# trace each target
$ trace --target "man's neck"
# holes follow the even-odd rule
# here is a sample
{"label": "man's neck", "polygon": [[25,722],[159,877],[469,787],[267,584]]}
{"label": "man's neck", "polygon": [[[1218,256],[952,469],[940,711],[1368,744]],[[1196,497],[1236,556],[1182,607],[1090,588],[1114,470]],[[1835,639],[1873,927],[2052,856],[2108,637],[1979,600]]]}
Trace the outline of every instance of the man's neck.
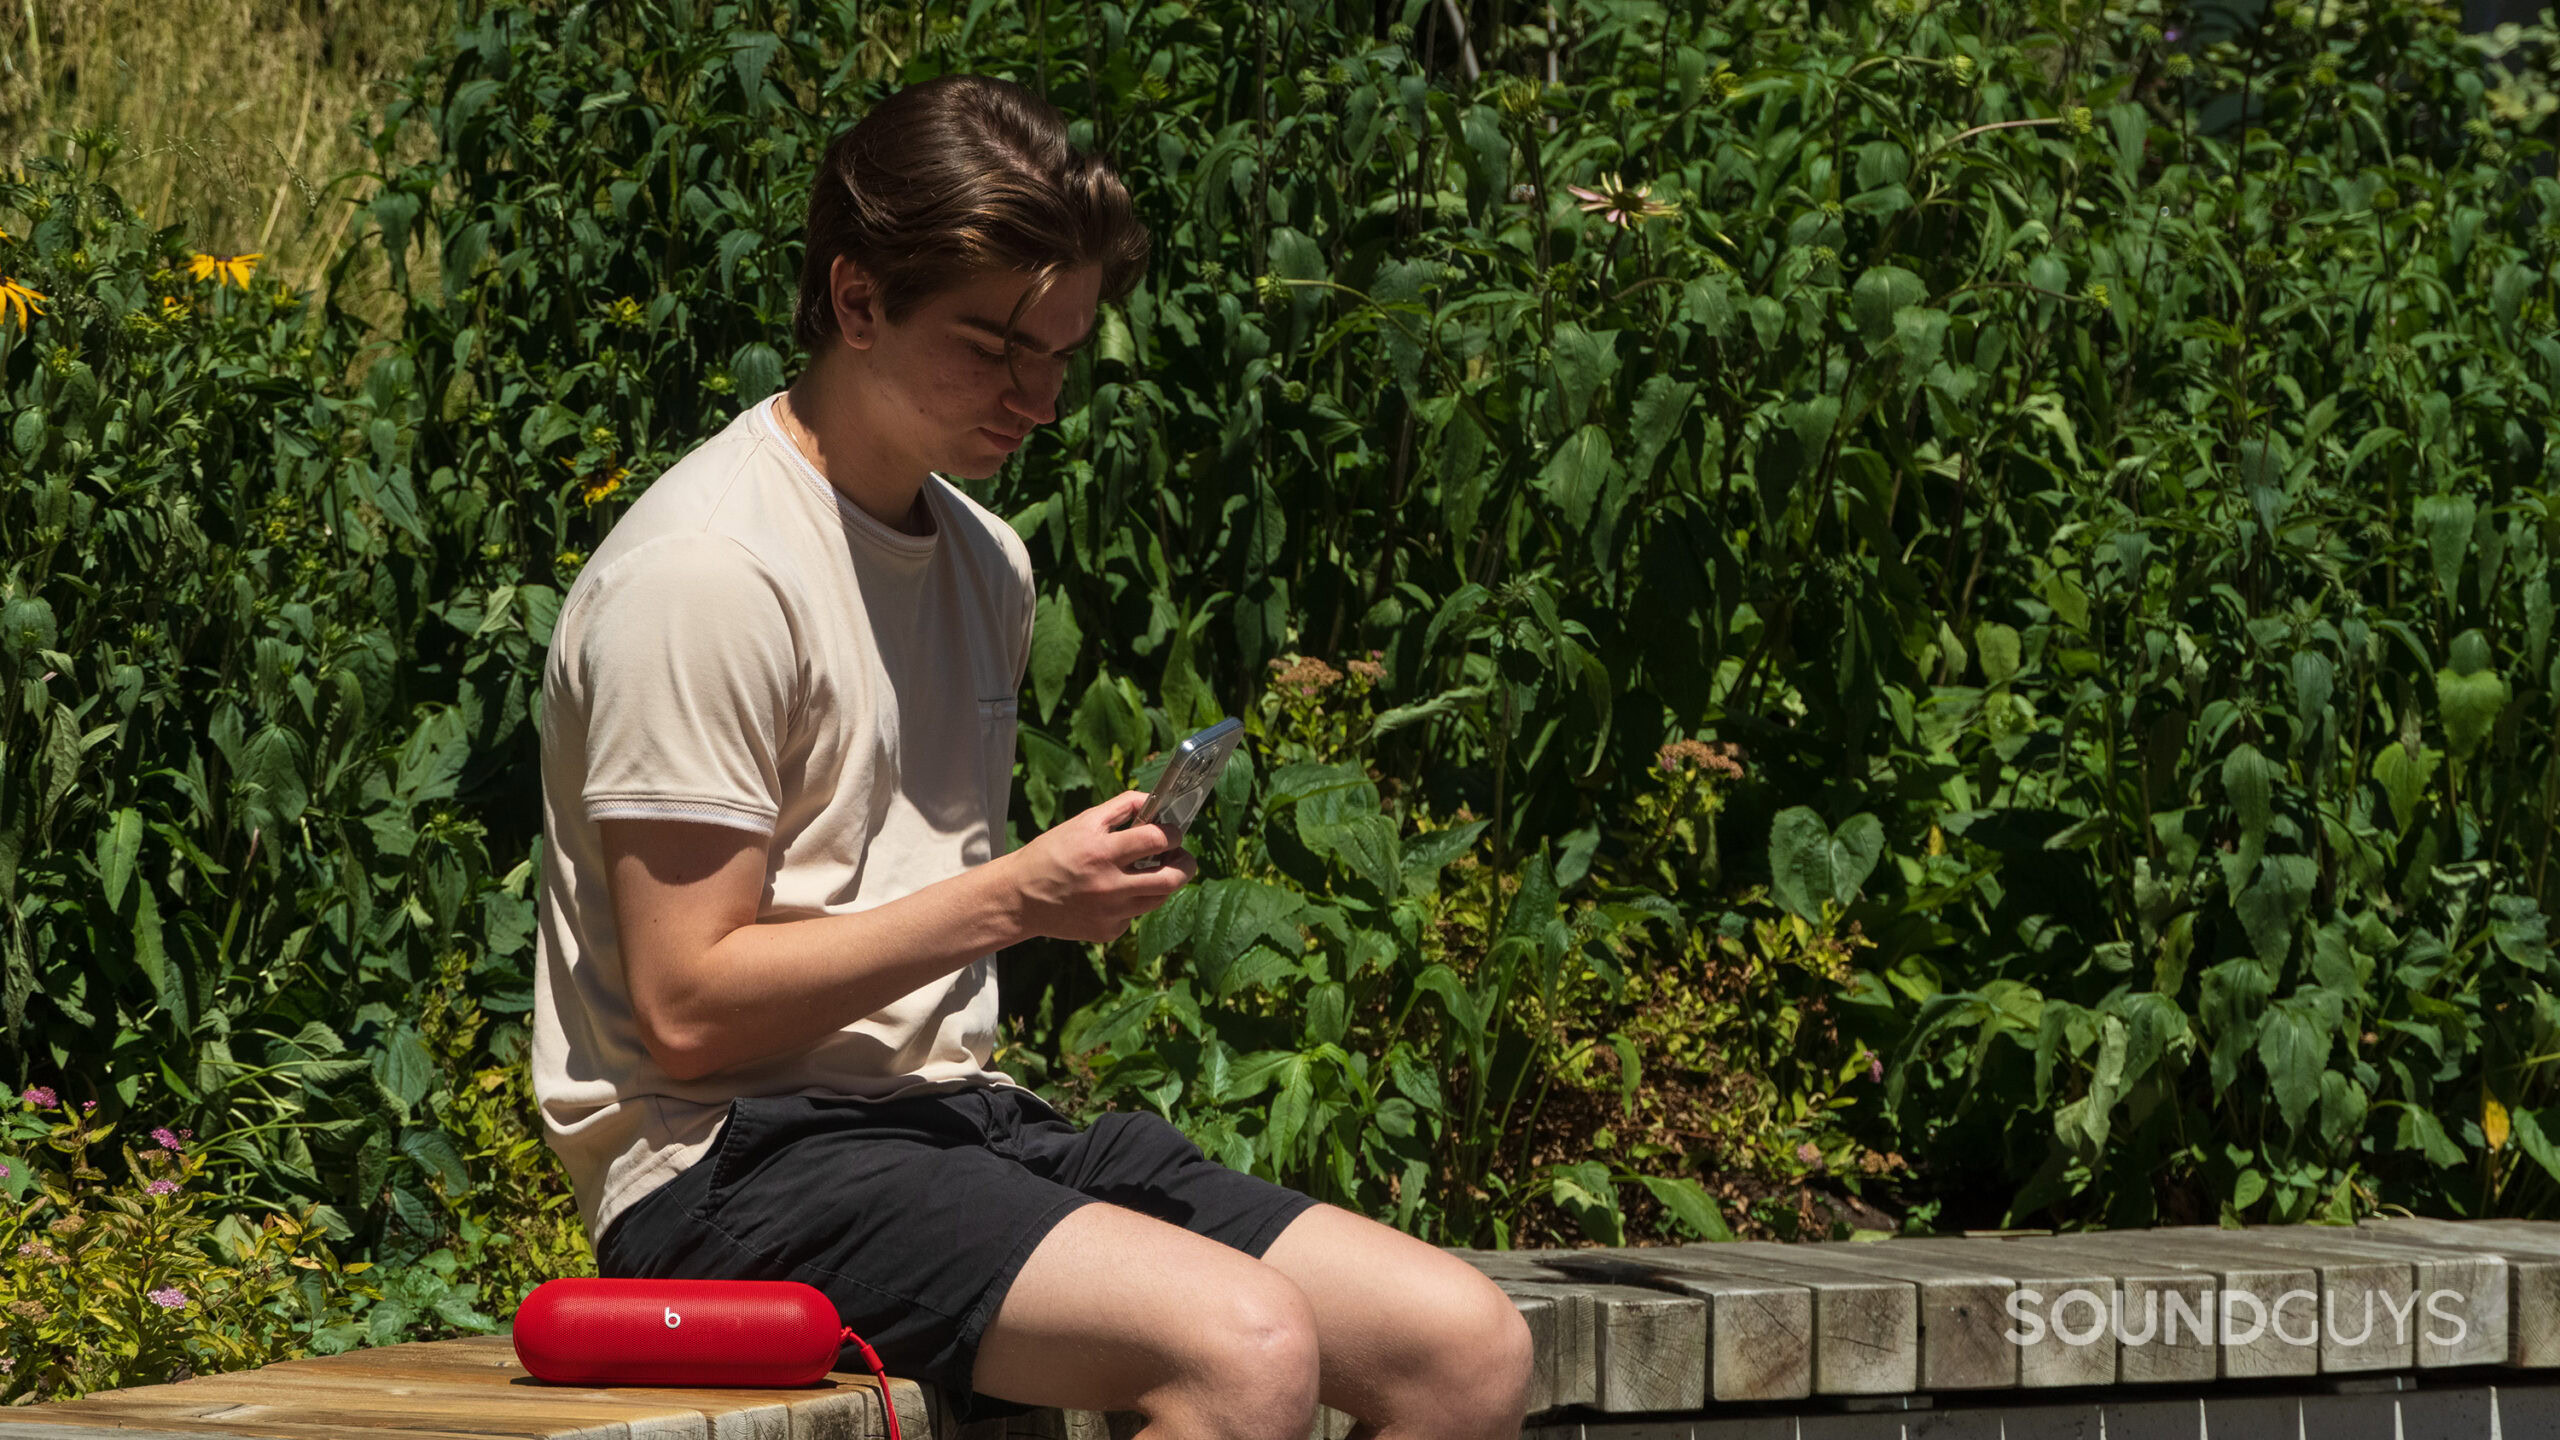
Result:
{"label": "man's neck", "polygon": [[926,471],[896,462],[871,442],[882,430],[869,422],[861,404],[862,386],[840,366],[823,360],[806,371],[782,394],[774,412],[783,436],[836,491],[883,524],[909,535],[931,535],[935,528],[930,509],[921,496]]}

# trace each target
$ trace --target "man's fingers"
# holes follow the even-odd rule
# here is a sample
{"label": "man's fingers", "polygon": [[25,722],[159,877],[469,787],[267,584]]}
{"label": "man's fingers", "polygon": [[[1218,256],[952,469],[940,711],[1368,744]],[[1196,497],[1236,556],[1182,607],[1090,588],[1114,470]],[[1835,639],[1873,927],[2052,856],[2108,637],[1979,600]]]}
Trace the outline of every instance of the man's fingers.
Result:
{"label": "man's fingers", "polygon": [[1114,829],[1132,819],[1144,805],[1149,793],[1132,789],[1094,807],[1094,811],[1105,830]]}
{"label": "man's fingers", "polygon": [[1123,868],[1136,859],[1174,849],[1179,840],[1162,825],[1152,822],[1115,832],[1110,837],[1110,855],[1114,862]]}

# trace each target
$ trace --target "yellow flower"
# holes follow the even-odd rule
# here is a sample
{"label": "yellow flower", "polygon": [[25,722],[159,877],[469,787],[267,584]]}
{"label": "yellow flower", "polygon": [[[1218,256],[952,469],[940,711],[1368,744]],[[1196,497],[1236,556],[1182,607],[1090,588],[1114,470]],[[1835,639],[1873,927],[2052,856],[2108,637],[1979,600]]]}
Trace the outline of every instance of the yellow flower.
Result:
{"label": "yellow flower", "polygon": [[22,330],[28,328],[31,314],[45,314],[41,301],[48,297],[12,277],[0,276],[0,322],[4,322],[13,314]]}
{"label": "yellow flower", "polygon": [[203,252],[192,252],[188,268],[191,277],[198,280],[213,279],[218,284],[234,285],[246,289],[258,261],[263,258],[263,251],[240,254],[215,254]]}
{"label": "yellow flower", "polygon": [[[611,471],[582,477],[580,485],[580,496],[583,504],[591,507],[617,492],[629,475],[628,467],[616,466]],[[575,474],[575,461],[564,457],[561,463]]]}
{"label": "yellow flower", "polygon": [[2510,1134],[2510,1118],[2507,1109],[2494,1098],[2484,1094],[2483,1099],[2482,1124],[2483,1136],[2490,1150],[2495,1151],[2503,1148]]}
{"label": "yellow flower", "polygon": [[190,302],[174,296],[163,296],[160,303],[161,319],[165,322],[174,323],[186,317],[192,309]]}

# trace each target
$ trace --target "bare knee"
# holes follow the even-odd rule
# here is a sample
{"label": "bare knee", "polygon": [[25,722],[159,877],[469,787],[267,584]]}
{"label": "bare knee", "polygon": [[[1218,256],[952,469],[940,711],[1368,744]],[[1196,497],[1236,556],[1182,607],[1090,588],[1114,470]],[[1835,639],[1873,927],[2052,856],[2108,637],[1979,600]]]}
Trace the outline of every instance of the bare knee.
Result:
{"label": "bare knee", "polygon": [[1245,1282],[1221,1286],[1219,1293],[1200,1296],[1181,1371],[1148,1408],[1171,1420],[1177,1433],[1229,1437],[1233,1440],[1304,1440],[1317,1407],[1319,1362],[1314,1313],[1304,1294],[1280,1273],[1257,1265]]}
{"label": "bare knee", "polygon": [[1423,1431],[1450,1437],[1480,1437],[1516,1434],[1524,1415],[1535,1357],[1529,1328],[1512,1301],[1490,1282],[1470,1273],[1437,1290],[1425,1329],[1428,1348],[1421,1374],[1414,1376],[1430,1399]]}

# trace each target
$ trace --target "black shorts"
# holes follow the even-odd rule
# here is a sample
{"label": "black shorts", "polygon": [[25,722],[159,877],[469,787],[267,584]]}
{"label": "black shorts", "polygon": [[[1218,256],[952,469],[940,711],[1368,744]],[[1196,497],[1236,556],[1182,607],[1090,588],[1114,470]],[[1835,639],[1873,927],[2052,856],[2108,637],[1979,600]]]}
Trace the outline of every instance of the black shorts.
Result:
{"label": "black shorts", "polygon": [[[618,1214],[595,1246],[599,1272],[606,1277],[797,1280],[824,1291],[847,1325],[872,1344],[890,1373],[935,1384],[963,1420],[1022,1412],[1023,1407],[975,1394],[970,1385],[979,1341],[1024,1262],[1060,1218],[1097,1200],[1153,1216],[1258,1258],[1289,1223],[1315,1203],[1306,1196],[1210,1161],[1174,1127],[1150,1113],[1108,1113],[1080,1131],[1031,1092],[1007,1087],[977,1087],[879,1102],[821,1095],[736,1098],[707,1156]],[[843,1368],[863,1368],[849,1347]]]}

